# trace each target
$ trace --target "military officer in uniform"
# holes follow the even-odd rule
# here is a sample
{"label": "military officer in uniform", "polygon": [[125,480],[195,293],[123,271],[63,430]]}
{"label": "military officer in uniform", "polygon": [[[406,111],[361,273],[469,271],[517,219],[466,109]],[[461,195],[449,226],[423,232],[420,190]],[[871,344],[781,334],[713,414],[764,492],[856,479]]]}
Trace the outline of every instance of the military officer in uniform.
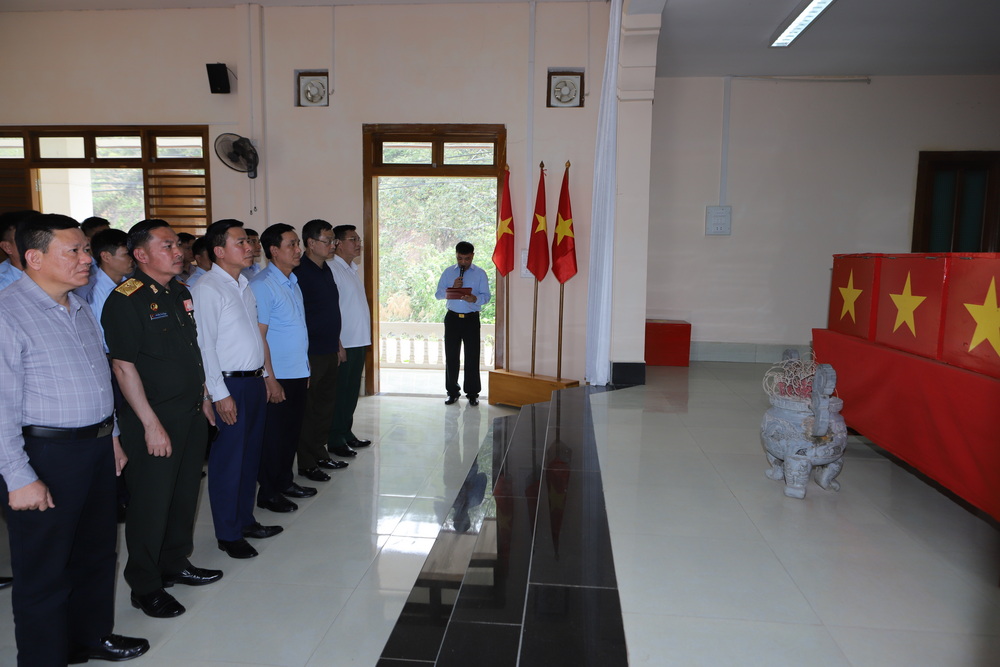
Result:
{"label": "military officer in uniform", "polygon": [[102,316],[112,366],[126,401],[119,417],[122,445],[130,460],[125,476],[131,497],[126,516],[125,531],[129,557],[123,573],[131,589],[131,604],[153,618],[163,618],[181,615],[186,609],[163,588],[179,584],[198,586],[220,580],[223,572],[195,567],[187,559],[193,549],[193,530],[209,423],[214,423],[212,400],[205,390],[202,362],[196,334],[193,298],[185,285],[176,279],[183,266],[183,252],[174,231],[163,220],[143,220],[129,230],[128,246],[138,266],[133,278],[123,283],[108,296]]}

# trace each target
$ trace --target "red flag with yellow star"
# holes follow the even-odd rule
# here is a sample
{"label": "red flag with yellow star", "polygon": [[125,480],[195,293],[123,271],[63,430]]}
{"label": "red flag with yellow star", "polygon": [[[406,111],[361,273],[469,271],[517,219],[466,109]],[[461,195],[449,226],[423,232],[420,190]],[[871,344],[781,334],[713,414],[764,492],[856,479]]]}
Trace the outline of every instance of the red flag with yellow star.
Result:
{"label": "red flag with yellow star", "polygon": [[577,274],[577,266],[575,248],[575,239],[568,181],[569,171],[569,163],[567,162],[559,198],[557,217],[557,223],[554,233],[552,247],[552,268],[553,274],[560,283],[564,283]]}
{"label": "red flag with yellow star", "polygon": [[492,260],[501,276],[506,276],[514,269],[514,257],[515,251],[513,217],[509,184],[510,176],[509,168],[505,173],[497,231],[496,242],[492,257]]}
{"label": "red flag with yellow star", "polygon": [[834,255],[828,318],[828,328],[833,331],[868,339],[874,339],[876,321],[874,315],[879,285],[882,255],[876,253],[860,254]]}
{"label": "red flag with yellow star", "polygon": [[875,342],[936,360],[940,351],[944,295],[947,260],[944,254],[903,254],[883,257],[881,266]]}
{"label": "red flag with yellow star", "polygon": [[970,254],[954,258],[949,269],[941,359],[948,363],[995,377],[1000,377],[1000,281],[1000,259],[996,254]]}
{"label": "red flag with yellow star", "polygon": [[549,253],[547,235],[545,189],[545,175],[544,164],[540,168],[540,176],[531,228],[531,233],[528,252],[527,267],[538,281],[542,281],[548,272],[549,264]]}

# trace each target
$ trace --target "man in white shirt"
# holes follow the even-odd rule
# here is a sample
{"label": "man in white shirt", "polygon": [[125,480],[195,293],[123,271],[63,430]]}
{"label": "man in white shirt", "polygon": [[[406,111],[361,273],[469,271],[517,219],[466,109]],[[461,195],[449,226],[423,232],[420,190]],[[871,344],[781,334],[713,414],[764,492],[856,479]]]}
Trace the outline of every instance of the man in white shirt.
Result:
{"label": "man in white shirt", "polygon": [[192,291],[195,305],[195,315],[208,392],[213,397],[219,434],[210,451],[208,471],[209,497],[219,548],[234,558],[252,558],[259,553],[244,539],[250,537],[260,539],[274,536],[283,530],[280,526],[261,526],[253,516],[257,477],[261,454],[267,394],[264,378],[264,346],[258,323],[256,300],[242,271],[253,262],[253,253],[241,221],[229,219],[215,222],[208,228],[206,236],[214,264],[211,270],[199,279]]}
{"label": "man in white shirt", "polygon": [[[96,234],[91,240],[91,252],[98,267],[93,274],[94,280],[87,301],[97,321],[102,340],[104,339],[104,330],[101,321],[102,312],[108,296],[123,280],[126,275],[131,274],[134,269],[134,261],[128,249],[128,235],[120,230],[108,228]],[[105,351],[109,350],[105,343]]]}
{"label": "man in white shirt", "polygon": [[331,453],[343,457],[356,457],[355,448],[371,446],[371,440],[358,438],[353,432],[353,419],[358,400],[367,349],[371,344],[371,315],[363,283],[356,260],[361,256],[362,240],[354,225],[339,225],[333,229],[337,243],[334,257],[326,262],[331,269],[338,288],[342,323],[341,342],[346,351],[346,360],[338,370],[334,415],[327,447]]}

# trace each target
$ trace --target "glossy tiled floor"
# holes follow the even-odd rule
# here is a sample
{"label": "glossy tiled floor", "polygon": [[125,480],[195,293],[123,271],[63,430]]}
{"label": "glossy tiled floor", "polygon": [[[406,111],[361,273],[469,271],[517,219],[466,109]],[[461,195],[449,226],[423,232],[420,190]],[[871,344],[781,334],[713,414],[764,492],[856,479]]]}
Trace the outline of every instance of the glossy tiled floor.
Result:
{"label": "glossy tiled floor", "polygon": [[[630,664],[694,666],[864,666],[993,667],[1000,664],[1000,539],[997,529],[858,440],[851,440],[839,494],[811,486],[802,502],[783,497],[780,484],[766,479],[757,434],[766,401],[758,386],[766,366],[704,362],[684,368],[648,368],[648,385],[591,396],[592,414]],[[375,665],[483,441],[490,437],[491,419],[514,411],[492,407],[444,406],[441,398],[379,396],[361,399],[357,431],[376,436],[377,444],[357,457],[293,514],[276,515],[259,509],[258,520],[287,526],[283,535],[256,543],[261,556],[248,561],[232,561],[215,548],[207,502],[201,504],[193,563],[226,570],[224,580],[207,588],[174,588],[188,612],[177,619],[151,620],[129,606],[127,588],[119,582],[116,632],[149,637],[154,648],[136,666],[306,666]],[[0,591],[0,666],[13,664],[13,631],[6,591]],[[472,653],[452,664],[479,664]],[[8,568],[4,546],[0,570]]]}
{"label": "glossy tiled floor", "polygon": [[849,445],[839,494],[810,485],[803,501],[785,498],[780,484],[764,478],[766,464],[758,440],[760,419],[768,404],[759,384],[767,365],[704,362],[684,368],[648,368],[647,386],[595,395],[591,400],[631,665],[814,667],[994,667],[1000,664],[1000,538],[996,525],[987,523],[854,437]]}

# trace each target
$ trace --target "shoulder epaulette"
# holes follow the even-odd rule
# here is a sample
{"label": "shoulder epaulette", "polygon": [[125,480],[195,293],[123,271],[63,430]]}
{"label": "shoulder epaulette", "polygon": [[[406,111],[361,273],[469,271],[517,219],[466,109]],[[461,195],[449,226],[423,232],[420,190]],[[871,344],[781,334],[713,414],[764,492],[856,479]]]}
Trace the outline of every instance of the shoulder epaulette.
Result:
{"label": "shoulder epaulette", "polygon": [[126,296],[131,295],[143,286],[143,282],[135,278],[131,278],[120,285],[114,290]]}

